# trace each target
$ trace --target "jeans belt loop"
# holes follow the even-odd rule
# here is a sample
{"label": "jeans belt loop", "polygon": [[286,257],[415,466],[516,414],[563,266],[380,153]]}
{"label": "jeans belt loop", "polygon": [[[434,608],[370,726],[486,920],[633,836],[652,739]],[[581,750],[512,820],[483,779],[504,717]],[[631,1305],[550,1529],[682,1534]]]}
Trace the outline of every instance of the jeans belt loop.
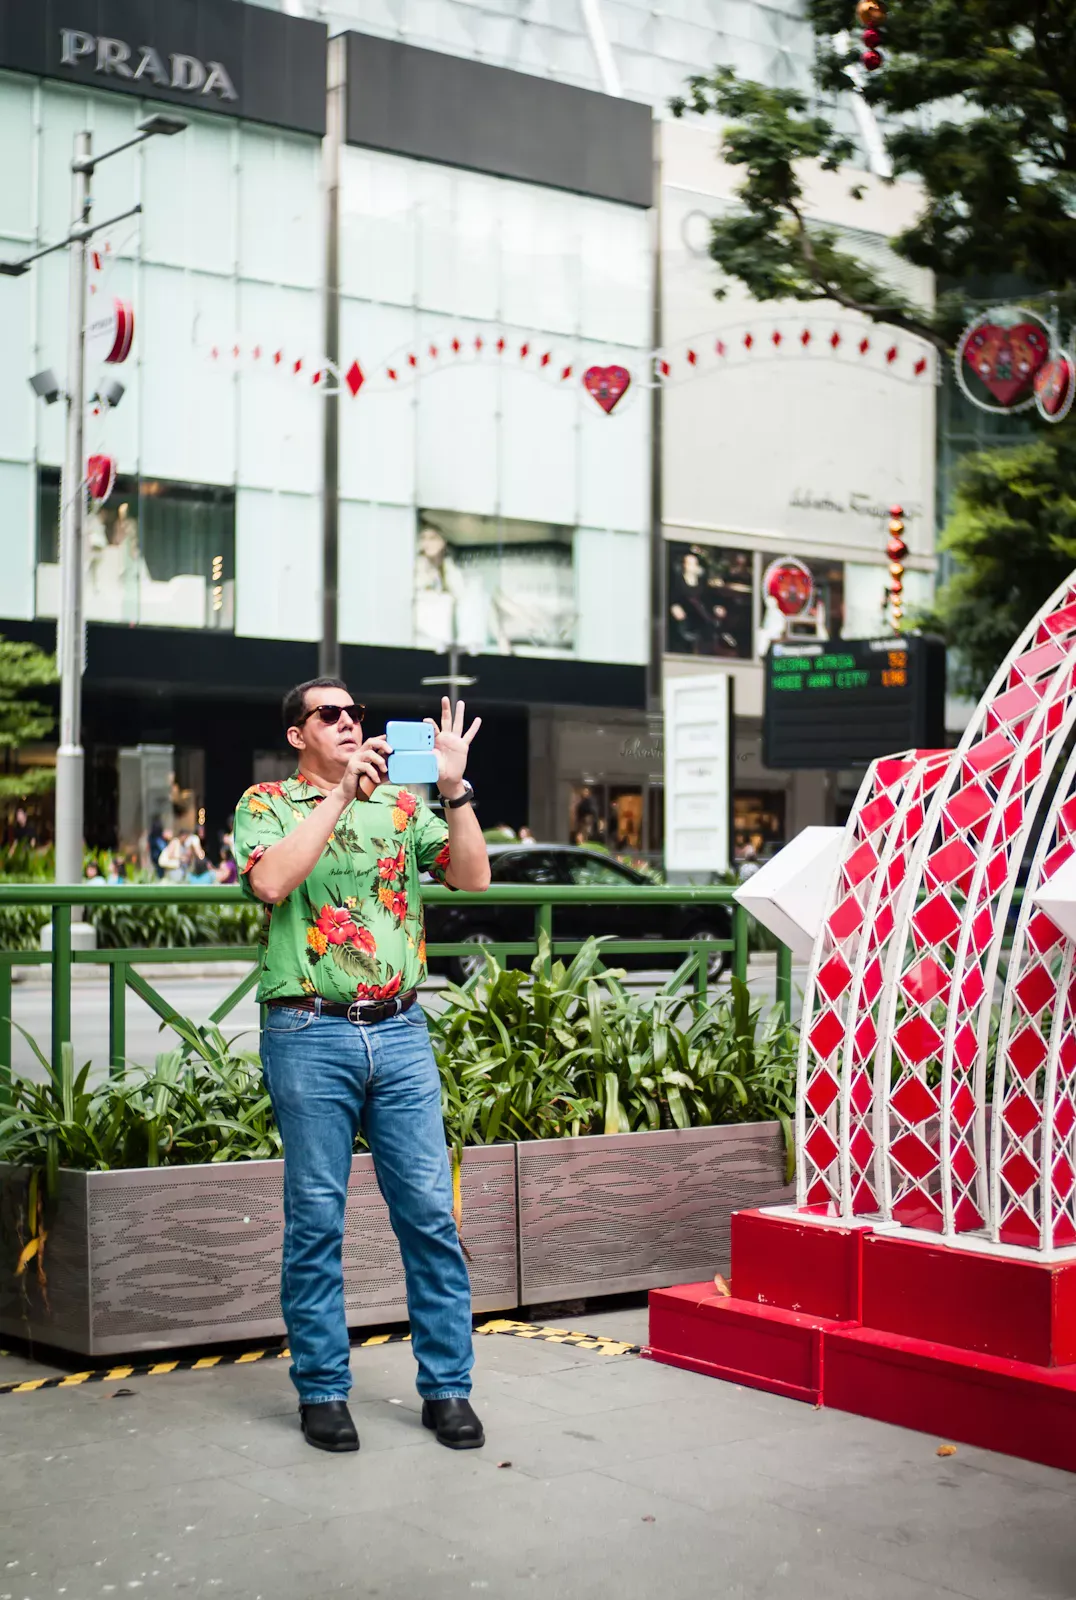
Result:
{"label": "jeans belt loop", "polygon": [[314,1014],[316,1019],[320,1019],[322,1012],[322,997],[319,995],[314,997]]}

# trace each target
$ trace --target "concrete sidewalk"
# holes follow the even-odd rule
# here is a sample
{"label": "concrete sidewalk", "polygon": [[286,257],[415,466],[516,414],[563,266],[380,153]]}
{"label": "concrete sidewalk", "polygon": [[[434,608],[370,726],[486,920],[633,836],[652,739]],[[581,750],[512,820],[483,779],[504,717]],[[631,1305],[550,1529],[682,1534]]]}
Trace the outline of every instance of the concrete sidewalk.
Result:
{"label": "concrete sidewalk", "polygon": [[[967,1447],[939,1459],[936,1439],[805,1406],[625,1356],[496,1335],[477,1339],[476,1401],[489,1435],[485,1450],[453,1455],[420,1427],[408,1344],[355,1350],[353,1407],[363,1442],[358,1456],[327,1457],[301,1442],[285,1361],[268,1362],[0,1397],[0,1600],[177,1594],[226,1600],[313,1600],[329,1594],[408,1600],[539,1597],[543,1600],[926,1600],[957,1595],[982,1600],[1069,1600],[1076,1592],[1071,1476]],[[632,1341],[645,1340],[645,1310],[571,1319],[571,1327]],[[0,1356],[0,1383],[32,1370],[25,1360]]]}

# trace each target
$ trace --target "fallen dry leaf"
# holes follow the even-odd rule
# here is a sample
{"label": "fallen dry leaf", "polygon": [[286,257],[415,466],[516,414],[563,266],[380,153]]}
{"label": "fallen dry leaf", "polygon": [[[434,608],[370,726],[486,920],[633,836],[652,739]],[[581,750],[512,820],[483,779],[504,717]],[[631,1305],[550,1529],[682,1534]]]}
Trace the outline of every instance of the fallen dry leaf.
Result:
{"label": "fallen dry leaf", "polygon": [[722,1275],[716,1274],[714,1278],[714,1286],[719,1296],[726,1297],[732,1297],[732,1292],[730,1286]]}
{"label": "fallen dry leaf", "polygon": [[642,1518],[643,1521],[647,1523],[654,1523],[657,1519],[652,1515],[644,1515]]}
{"label": "fallen dry leaf", "polygon": [[499,1469],[511,1468],[513,1463],[509,1460],[505,1460],[497,1463]]}
{"label": "fallen dry leaf", "polygon": [[936,1455],[940,1457],[950,1457],[957,1455],[957,1446],[952,1444],[943,1444],[937,1447]]}

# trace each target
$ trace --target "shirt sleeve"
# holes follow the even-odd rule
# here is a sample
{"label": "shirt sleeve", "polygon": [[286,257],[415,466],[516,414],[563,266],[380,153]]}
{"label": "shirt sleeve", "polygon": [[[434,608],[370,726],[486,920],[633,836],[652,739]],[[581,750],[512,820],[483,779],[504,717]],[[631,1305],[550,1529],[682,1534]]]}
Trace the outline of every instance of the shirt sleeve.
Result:
{"label": "shirt sleeve", "polygon": [[246,897],[257,900],[249,875],[252,869],[270,846],[284,837],[285,830],[269,799],[254,786],[244,793],[236,809],[234,823],[234,855],[240,888]]}
{"label": "shirt sleeve", "polygon": [[415,814],[414,825],[416,860],[421,871],[429,871],[436,881],[448,887],[446,876],[450,863],[450,852],[447,823],[424,802],[419,799]]}

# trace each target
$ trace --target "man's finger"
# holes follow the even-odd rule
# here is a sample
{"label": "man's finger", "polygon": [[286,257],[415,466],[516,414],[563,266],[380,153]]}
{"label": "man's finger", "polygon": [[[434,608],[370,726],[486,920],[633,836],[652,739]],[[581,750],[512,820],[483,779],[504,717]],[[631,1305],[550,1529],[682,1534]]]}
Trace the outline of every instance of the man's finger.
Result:
{"label": "man's finger", "polygon": [[458,735],[462,734],[465,709],[465,704],[461,698],[456,704],[452,731]]}
{"label": "man's finger", "polygon": [[443,696],[441,704],[441,731],[448,732],[452,730],[452,714],[450,701],[448,696]]}
{"label": "man's finger", "polygon": [[436,733],[442,731],[433,717],[428,716],[423,719],[424,725],[428,725],[434,728]]}
{"label": "man's finger", "polygon": [[463,737],[466,744],[470,745],[482,725],[482,721],[481,717],[476,717]]}

